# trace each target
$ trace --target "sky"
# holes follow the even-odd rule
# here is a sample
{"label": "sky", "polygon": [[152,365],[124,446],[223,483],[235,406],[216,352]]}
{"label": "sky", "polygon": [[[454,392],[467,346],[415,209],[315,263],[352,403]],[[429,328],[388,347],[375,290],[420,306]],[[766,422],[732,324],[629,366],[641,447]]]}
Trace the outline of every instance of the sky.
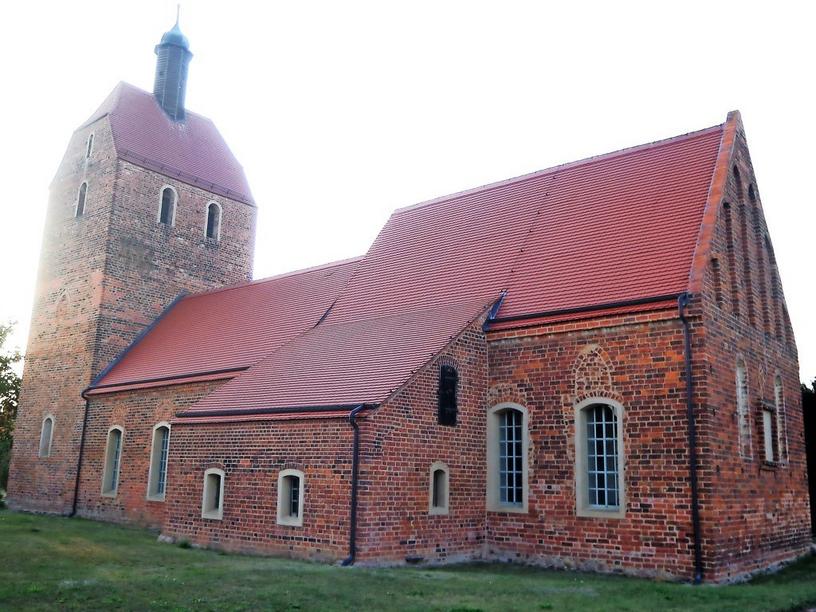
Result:
{"label": "sky", "polygon": [[[816,109],[814,11],[806,2],[467,2],[413,0],[409,2],[266,2],[193,0],[181,6],[181,25],[193,51],[186,106],[213,119],[244,166],[259,209],[255,272],[257,278],[364,253],[394,208],[562,163],[719,124],[733,108],[741,110],[763,206],[777,258],[799,351],[802,381],[816,378],[816,320],[813,316],[816,209],[812,187],[816,125],[810,114]],[[5,194],[0,225],[1,288],[0,321],[17,321],[13,344],[25,348],[49,184],[72,134],[121,80],[151,91],[155,64],[154,46],[175,21],[176,3],[166,0],[41,2],[4,3],[0,18],[0,43],[4,82],[0,99],[3,128],[0,173]]]}

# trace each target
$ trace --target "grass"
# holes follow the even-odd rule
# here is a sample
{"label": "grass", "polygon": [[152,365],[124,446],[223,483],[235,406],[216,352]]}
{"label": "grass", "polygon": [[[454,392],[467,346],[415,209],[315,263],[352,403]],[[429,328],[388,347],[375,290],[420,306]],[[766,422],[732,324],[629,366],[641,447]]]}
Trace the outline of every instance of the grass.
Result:
{"label": "grass", "polygon": [[446,610],[450,611],[509,610],[736,610],[797,610],[816,604],[816,557],[807,558],[775,575],[764,576],[744,585],[698,587],[614,576],[544,570],[512,565],[463,565],[440,568],[403,568],[381,569],[346,568],[289,560],[222,554],[212,551],[160,544],[151,532],[78,519],[37,516],[0,510],[0,609],[27,610],[65,609],[98,610],[124,609],[217,610]]}

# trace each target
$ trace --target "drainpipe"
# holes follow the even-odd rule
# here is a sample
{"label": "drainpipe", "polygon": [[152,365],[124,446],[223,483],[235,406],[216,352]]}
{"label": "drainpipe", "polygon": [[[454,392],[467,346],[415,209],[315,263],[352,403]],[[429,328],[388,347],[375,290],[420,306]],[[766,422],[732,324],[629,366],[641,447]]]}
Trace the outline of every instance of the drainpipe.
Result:
{"label": "drainpipe", "polygon": [[359,425],[356,420],[357,415],[366,407],[362,404],[353,408],[349,414],[349,422],[353,430],[352,469],[352,475],[350,505],[349,548],[348,557],[341,562],[341,566],[349,566],[354,563],[356,554],[357,501],[358,493],[359,446]]}
{"label": "drainpipe", "polygon": [[76,473],[75,484],[71,511],[68,517],[73,517],[76,515],[80,482],[80,476],[84,450],[87,424],[90,401],[86,394],[93,386],[88,386],[81,392],[81,396],[85,401],[85,405],[82,426]]}
{"label": "drainpipe", "polygon": [[686,387],[686,405],[688,428],[689,452],[689,473],[691,493],[691,507],[694,547],[694,584],[700,584],[703,579],[702,547],[697,470],[697,448],[696,425],[693,400],[692,351],[690,325],[685,313],[691,298],[689,293],[682,293],[678,299],[679,317],[683,325]]}

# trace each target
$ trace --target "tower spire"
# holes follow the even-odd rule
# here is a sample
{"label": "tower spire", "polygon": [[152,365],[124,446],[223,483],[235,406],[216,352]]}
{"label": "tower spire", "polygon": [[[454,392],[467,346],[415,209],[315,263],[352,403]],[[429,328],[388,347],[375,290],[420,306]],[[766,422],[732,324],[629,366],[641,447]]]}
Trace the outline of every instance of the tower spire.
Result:
{"label": "tower spire", "polygon": [[162,36],[160,43],[155,48],[157,59],[153,93],[157,101],[170,118],[176,121],[183,121],[185,117],[185,100],[188,66],[192,54],[189,49],[188,39],[184,36],[179,27],[180,5],[177,5],[177,17],[174,26]]}

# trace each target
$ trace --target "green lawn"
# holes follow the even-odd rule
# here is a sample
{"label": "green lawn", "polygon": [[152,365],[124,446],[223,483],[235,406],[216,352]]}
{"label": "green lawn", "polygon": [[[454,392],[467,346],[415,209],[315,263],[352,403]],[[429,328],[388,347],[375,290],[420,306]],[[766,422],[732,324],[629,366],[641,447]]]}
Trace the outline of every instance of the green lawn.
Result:
{"label": "green lawn", "polygon": [[371,569],[337,567],[296,561],[225,554],[157,543],[154,533],[81,520],[29,515],[0,511],[0,609],[109,609],[352,610],[656,610],[797,610],[816,603],[816,556],[806,559],[776,575],[763,577],[747,584],[717,587],[662,583],[622,577],[545,570],[509,565],[468,565],[434,569],[420,568]]}

